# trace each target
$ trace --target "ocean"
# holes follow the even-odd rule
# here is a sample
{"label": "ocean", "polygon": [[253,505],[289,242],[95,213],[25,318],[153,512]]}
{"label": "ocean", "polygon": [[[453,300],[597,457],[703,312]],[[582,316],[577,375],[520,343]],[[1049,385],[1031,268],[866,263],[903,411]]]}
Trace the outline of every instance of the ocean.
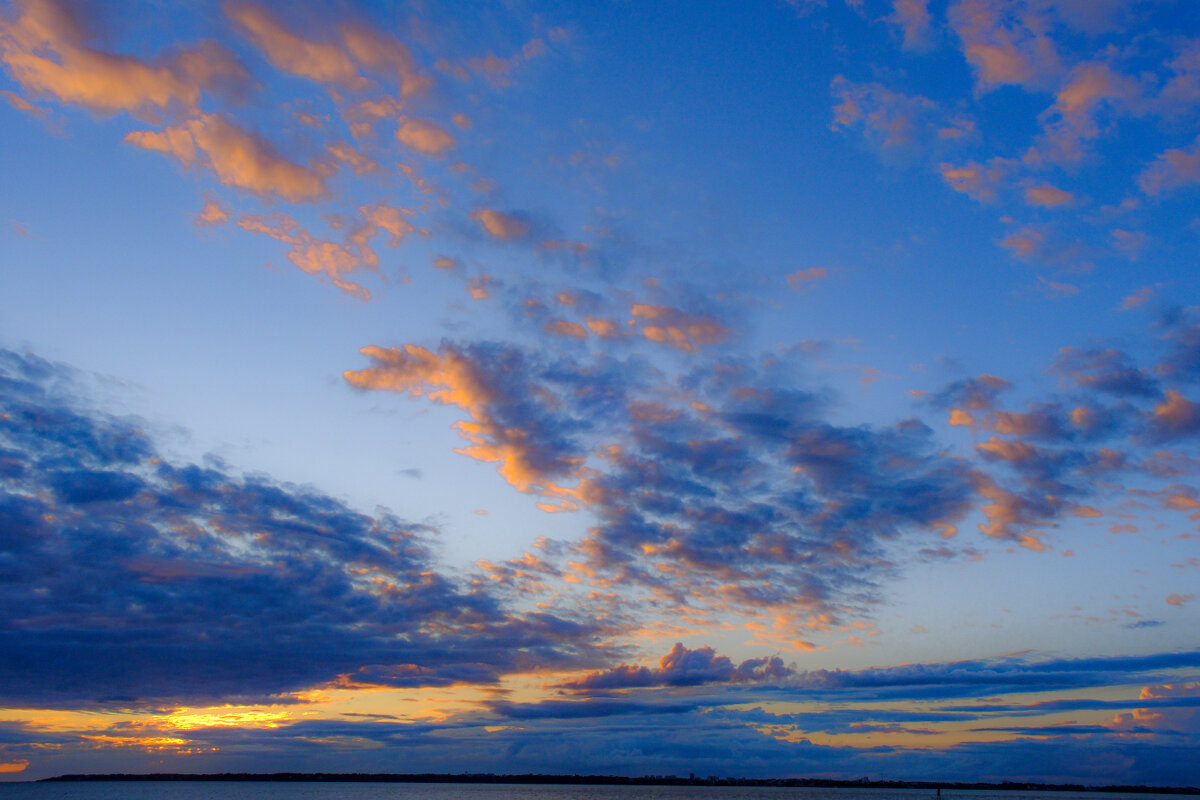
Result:
{"label": "ocean", "polygon": [[[113,782],[45,783],[0,783],[0,800],[623,800],[689,800],[694,797],[703,800],[933,800],[933,791],[917,789],[791,788],[755,787],[522,785],[454,784],[254,782]],[[1012,791],[942,791],[942,800],[1152,800],[1156,798],[1178,800],[1181,795]]]}

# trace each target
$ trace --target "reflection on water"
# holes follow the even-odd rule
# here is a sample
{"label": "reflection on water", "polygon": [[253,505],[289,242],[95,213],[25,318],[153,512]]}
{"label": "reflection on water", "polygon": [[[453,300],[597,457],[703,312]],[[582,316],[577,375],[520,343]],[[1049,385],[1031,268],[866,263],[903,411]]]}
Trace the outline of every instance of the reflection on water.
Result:
{"label": "reflection on water", "polygon": [[[468,784],[205,782],[90,782],[82,783],[44,783],[0,784],[0,800],[561,800],[685,800],[692,798],[711,800],[933,800],[933,790],[915,789],[797,788],[751,787],[514,785]],[[1160,797],[1178,799],[1179,795],[1013,791],[942,791],[942,800],[1153,800]]]}

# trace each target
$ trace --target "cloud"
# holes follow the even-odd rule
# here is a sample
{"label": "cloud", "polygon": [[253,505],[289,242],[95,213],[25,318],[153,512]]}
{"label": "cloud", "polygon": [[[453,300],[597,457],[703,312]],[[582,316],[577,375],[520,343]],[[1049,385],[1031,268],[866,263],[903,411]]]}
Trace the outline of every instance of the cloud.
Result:
{"label": "cloud", "polygon": [[943,178],[954,190],[965,194],[979,202],[991,202],[995,201],[1006,177],[1012,166],[1012,162],[1006,159],[994,158],[984,164],[973,161],[957,166],[943,161],[938,167]]}
{"label": "cloud", "polygon": [[661,658],[656,668],[624,664],[607,670],[590,673],[581,678],[557,683],[557,688],[579,691],[588,691],[661,686],[692,686],[711,683],[742,683],[756,681],[781,681],[794,674],[794,670],[783,663],[782,659],[773,656],[746,660],[735,667],[728,657],[716,654],[712,648],[706,646],[690,650],[677,642],[668,653]]}
{"label": "cloud", "polygon": [[930,44],[932,24],[931,16],[928,7],[928,0],[893,0],[893,12],[886,19],[901,29],[903,36],[903,45],[906,50],[926,50]]}
{"label": "cloud", "polygon": [[349,165],[354,173],[360,176],[380,172],[382,168],[378,162],[345,142],[333,142],[326,146],[327,151],[338,161]]}
{"label": "cloud", "polygon": [[856,128],[861,131],[867,144],[886,158],[908,158],[942,140],[951,141],[962,138],[972,131],[975,124],[969,119],[944,112],[937,103],[923,96],[898,93],[878,83],[855,83],[839,75],[831,83],[831,91],[840,102],[834,108],[833,130]]}
{"label": "cloud", "polygon": [[555,665],[587,668],[596,626],[552,614],[510,612],[498,599],[439,573],[430,551],[431,529],[402,521],[385,511],[366,516],[315,490],[256,477],[237,477],[218,467],[170,463],[159,454],[138,420],[112,417],[78,406],[69,395],[73,372],[32,355],[0,351],[0,445],[9,464],[0,497],[0,544],[6,589],[0,596],[0,703],[12,707],[79,707],[167,702],[216,702],[281,695],[340,680],[373,685],[433,686],[459,682],[494,682],[502,673]]}
{"label": "cloud", "polygon": [[1157,370],[1165,377],[1176,381],[1193,382],[1200,380],[1200,322],[1192,315],[1182,315],[1167,324],[1164,338],[1169,344],[1169,349],[1157,366]]}
{"label": "cloud", "polygon": [[[503,58],[491,53],[484,57],[473,58],[466,61],[464,66],[453,65],[445,61],[439,62],[439,68],[466,80],[468,71],[483,75],[492,86],[505,87],[511,85],[511,74],[528,62],[549,53],[549,47],[542,37],[534,37],[524,43],[519,50],[507,58]],[[551,37],[563,38],[566,34],[565,30],[559,28],[551,31]]]}
{"label": "cloud", "polygon": [[630,311],[631,315],[640,325],[640,331],[643,337],[653,342],[670,346],[685,352],[695,352],[702,347],[719,343],[727,339],[733,332],[714,316],[688,312],[678,308],[646,303],[632,303]]}
{"label": "cloud", "polygon": [[210,41],[178,51],[171,56],[148,61],[94,47],[97,36],[69,4],[52,0],[23,0],[15,5],[16,15],[0,19],[0,57],[18,83],[29,92],[104,113],[120,111],[143,114],[175,108],[196,109],[203,92],[236,88],[246,83],[247,74],[232,52]]}
{"label": "cloud", "polygon": [[455,138],[442,127],[431,121],[411,118],[402,118],[395,134],[397,140],[412,150],[424,155],[437,156],[454,147],[456,143]]}
{"label": "cloud", "polygon": [[1143,306],[1153,298],[1155,294],[1155,288],[1151,286],[1145,286],[1134,293],[1125,297],[1119,307],[1120,311],[1128,311]]}
{"label": "cloud", "polygon": [[1031,205],[1046,208],[1052,208],[1072,204],[1075,199],[1073,194],[1048,184],[1029,186],[1025,191],[1026,202]]}
{"label": "cloud", "polygon": [[469,278],[467,290],[473,301],[478,301],[490,299],[492,287],[498,283],[489,275],[485,273]]}
{"label": "cloud", "polygon": [[1200,136],[1189,147],[1170,149],[1158,155],[1156,159],[1140,173],[1137,179],[1138,186],[1146,195],[1155,196],[1200,182]]}
{"label": "cloud", "polygon": [[346,373],[346,380],[358,388],[400,392],[462,409],[466,418],[454,426],[469,443],[459,453],[498,465],[498,472],[518,490],[550,496],[566,509],[585,508],[598,520],[587,537],[562,554],[559,568],[596,587],[644,586],[661,595],[668,608],[686,604],[763,620],[755,637],[791,647],[812,647],[806,638],[829,627],[833,619],[874,602],[873,575],[884,567],[883,543],[907,531],[940,529],[969,511],[974,488],[958,460],[936,454],[929,429],[912,419],[881,429],[833,426],[820,420],[821,400],[814,394],[783,387],[789,379],[782,363],[768,370],[737,360],[697,366],[680,379],[681,397],[668,403],[640,360],[617,361],[606,356],[547,358],[509,345],[444,343],[435,351],[413,345],[400,348],[364,348],[371,367]]}
{"label": "cloud", "polygon": [[1003,378],[986,374],[971,378],[963,379],[952,383],[928,398],[929,403],[939,408],[962,407],[971,411],[990,410],[995,404],[1000,394],[1012,388],[1012,384]]}
{"label": "cloud", "polygon": [[603,339],[614,339],[623,337],[623,332],[619,324],[614,320],[588,316],[585,319],[585,323],[589,331]]}
{"label": "cloud", "polygon": [[381,232],[389,234],[389,245],[397,248],[415,229],[409,220],[414,212],[381,204],[359,207],[359,219],[344,224],[346,232],[344,242],[337,242],[317,238],[301,227],[296,220],[280,212],[269,216],[246,214],[238,218],[237,225],[245,231],[263,234],[291,246],[287,257],[296,267],[309,274],[321,275],[344,292],[364,300],[370,299],[371,293],[363,286],[348,278],[346,274],[359,270],[378,270],[379,258],[370,242]]}
{"label": "cloud", "polygon": [[236,2],[226,4],[225,11],[238,30],[253,44],[262,51],[273,66],[284,71],[322,83],[333,84],[349,90],[362,90],[369,85],[345,49],[335,44],[310,41],[290,31],[266,9],[254,3]]}
{"label": "cloud", "polygon": [[[799,672],[794,681],[798,688],[842,692],[853,689],[853,694],[841,694],[843,698],[876,701],[968,697],[985,697],[1013,692],[1030,693],[1070,690],[1132,683],[1147,680],[1146,676],[1178,669],[1193,669],[1200,665],[1200,651],[1186,651],[1127,656],[1034,660],[1028,655],[1021,655],[929,664],[914,664],[853,670],[819,670]],[[971,713],[1010,712],[1036,705],[1018,701],[1010,704],[980,704],[942,707],[942,711]],[[816,697],[830,699],[839,695],[827,694]],[[1062,703],[1068,705],[1077,701],[1067,700]]]}
{"label": "cloud", "polygon": [[959,0],[948,11],[949,23],[961,39],[965,57],[975,71],[978,91],[987,91],[1001,85],[1012,84],[1041,87],[1054,80],[1062,71],[1062,63],[1044,17],[1025,2],[1008,2],[1004,0]]}
{"label": "cloud", "polygon": [[1172,74],[1155,99],[1155,104],[1165,116],[1176,116],[1200,104],[1200,43],[1193,39],[1184,41],[1179,47],[1175,56],[1168,65]]}
{"label": "cloud", "polygon": [[214,226],[226,223],[230,220],[230,212],[217,201],[211,198],[207,198],[200,213],[195,217],[195,224],[199,227]]}
{"label": "cloud", "polygon": [[204,166],[212,170],[221,184],[246,190],[265,198],[280,198],[294,203],[315,201],[328,197],[328,191],[324,181],[315,169],[298,164],[285,158],[271,142],[218,114],[202,113],[193,118],[159,131],[134,131],[126,134],[125,141],[139,147],[173,156],[185,166]]}
{"label": "cloud", "polygon": [[1049,372],[1067,378],[1081,388],[1095,390],[1121,396],[1150,397],[1157,395],[1159,391],[1157,383],[1151,375],[1136,366],[1128,354],[1113,348],[1103,349],[1081,349],[1069,347],[1061,349],[1059,359],[1050,367]]}
{"label": "cloud", "polygon": [[34,105],[24,98],[8,90],[1,90],[0,95],[9,105],[17,110],[43,120],[46,116],[46,110]]}
{"label": "cloud", "polygon": [[1093,266],[1087,259],[1091,250],[1083,240],[1065,235],[1060,228],[1047,224],[1030,224],[1013,231],[1004,237],[998,244],[1010,251],[1015,257],[1064,271],[1079,272],[1089,271]]}
{"label": "cloud", "polygon": [[588,329],[582,324],[565,320],[554,320],[542,326],[544,331],[557,335],[580,339],[584,339],[588,338]]}
{"label": "cloud", "polygon": [[1044,128],[1035,145],[1037,157],[1056,164],[1078,163],[1087,154],[1086,143],[1100,136],[1102,131],[1100,122],[1104,113],[1140,111],[1142,89],[1135,79],[1118,73],[1107,64],[1100,62],[1085,62],[1072,69],[1065,83],[1058,91],[1055,104],[1043,114]]}
{"label": "cloud", "polygon": [[799,292],[806,291],[818,282],[827,277],[828,272],[825,268],[817,267],[799,270],[786,276],[787,282],[792,289]]}
{"label": "cloud", "polygon": [[471,212],[470,217],[479,222],[486,232],[495,238],[508,240],[524,238],[530,231],[530,224],[519,216],[492,209],[479,209]]}
{"label": "cloud", "polygon": [[365,347],[361,352],[373,362],[373,367],[344,373],[346,381],[356,388],[392,391],[427,397],[435,402],[454,406],[465,412],[469,419],[455,424],[459,434],[471,444],[458,451],[480,461],[499,463],[498,472],[518,490],[562,494],[570,492],[556,482],[578,480],[583,454],[571,434],[575,425],[558,420],[547,408],[548,395],[528,384],[530,367],[522,353],[495,345],[462,347],[446,344],[437,352],[411,345],[400,348]]}
{"label": "cloud", "polygon": [[[324,40],[309,39],[294,32],[261,5],[247,1],[226,4],[226,13],[240,32],[264,53],[270,63],[280,70],[355,93],[373,88],[373,83],[363,73],[395,76],[402,99],[425,91],[431,82],[420,70],[407,46],[395,37],[378,31],[366,24],[352,20],[325,26]],[[394,98],[383,96],[361,102],[386,111],[378,116],[394,116],[400,105]]]}
{"label": "cloud", "polygon": [[1200,406],[1175,390],[1168,390],[1160,403],[1154,406],[1149,420],[1148,431],[1153,438],[1160,440],[1188,436],[1200,432]]}
{"label": "cloud", "polygon": [[361,22],[349,21],[338,26],[338,32],[346,51],[366,69],[377,74],[394,71],[400,90],[400,97],[405,98],[428,91],[433,82],[423,73],[407,46],[394,36],[383,33]]}

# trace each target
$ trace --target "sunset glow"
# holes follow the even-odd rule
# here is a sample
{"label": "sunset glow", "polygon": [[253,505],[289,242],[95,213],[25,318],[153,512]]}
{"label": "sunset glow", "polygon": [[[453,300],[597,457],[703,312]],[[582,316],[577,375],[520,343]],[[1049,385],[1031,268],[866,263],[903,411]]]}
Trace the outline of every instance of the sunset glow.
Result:
{"label": "sunset glow", "polygon": [[785,0],[625,2],[0,0],[0,780],[89,772],[444,772],[657,774],[1200,785],[1200,130],[1200,17],[1190,0]]}

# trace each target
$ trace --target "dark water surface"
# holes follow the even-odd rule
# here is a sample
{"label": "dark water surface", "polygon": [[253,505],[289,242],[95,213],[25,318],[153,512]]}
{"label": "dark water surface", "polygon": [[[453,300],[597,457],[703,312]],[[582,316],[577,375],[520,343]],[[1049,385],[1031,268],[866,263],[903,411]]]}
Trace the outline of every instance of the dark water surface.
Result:
{"label": "dark water surface", "polygon": [[[523,785],[459,784],[252,782],[116,782],[44,783],[22,783],[0,784],[0,800],[459,800],[622,800],[688,800],[693,797],[702,800],[934,800],[932,791],[919,789],[789,788],[753,787]],[[1179,795],[1057,792],[943,791],[941,800],[1132,800],[1179,799]]]}

